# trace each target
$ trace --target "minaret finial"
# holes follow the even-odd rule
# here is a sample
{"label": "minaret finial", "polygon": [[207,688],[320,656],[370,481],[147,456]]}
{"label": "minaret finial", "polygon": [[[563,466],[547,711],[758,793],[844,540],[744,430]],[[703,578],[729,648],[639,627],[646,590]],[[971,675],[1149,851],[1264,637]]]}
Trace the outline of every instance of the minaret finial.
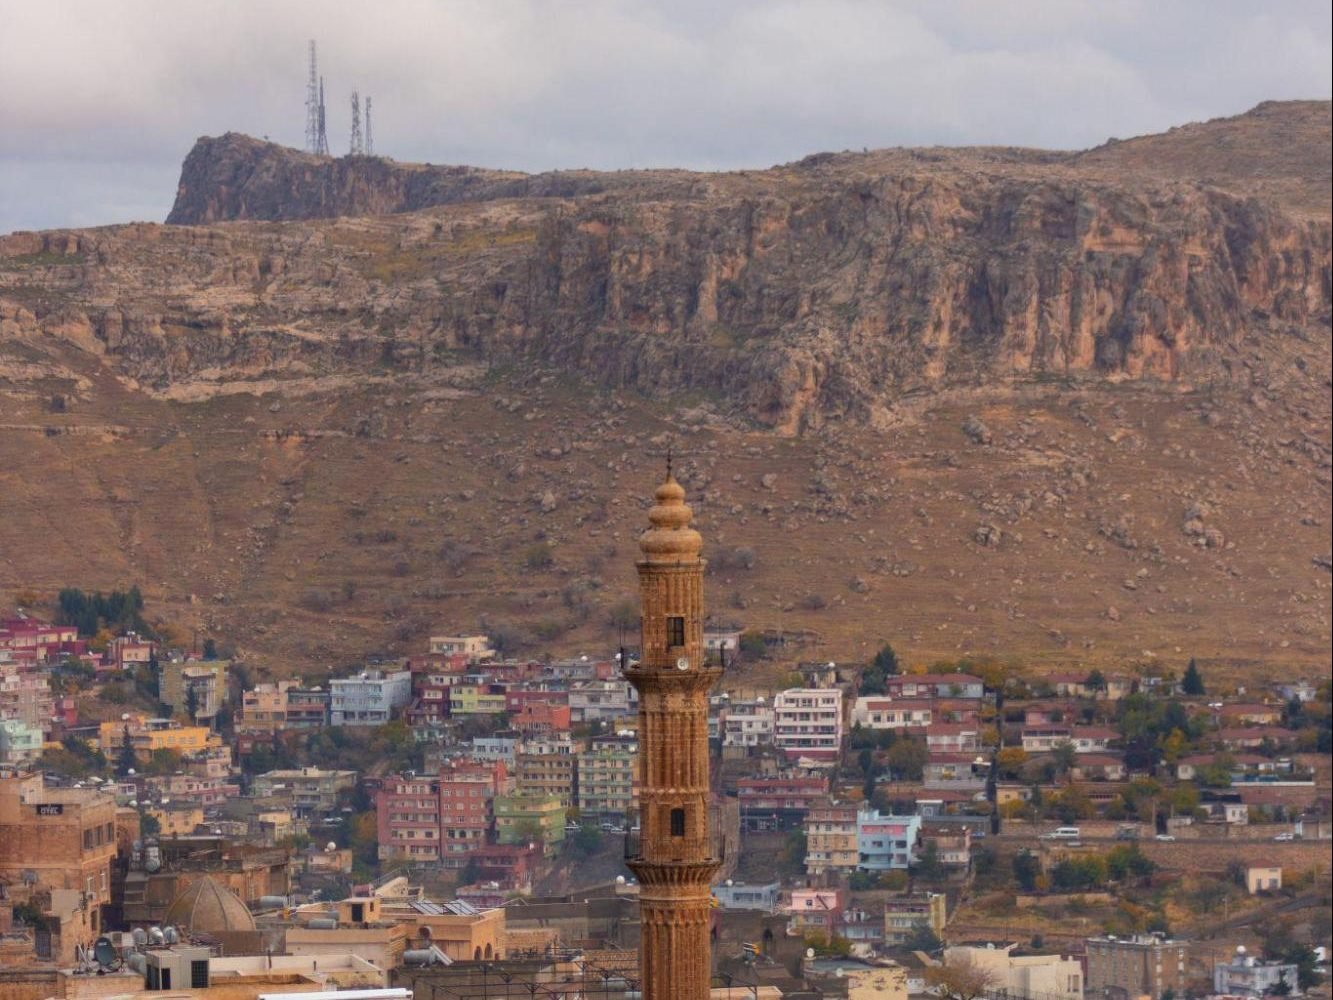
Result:
{"label": "minaret finial", "polygon": [[670,443],[668,443],[666,455],[666,471],[668,479],[672,478],[673,470],[673,460],[672,447]]}

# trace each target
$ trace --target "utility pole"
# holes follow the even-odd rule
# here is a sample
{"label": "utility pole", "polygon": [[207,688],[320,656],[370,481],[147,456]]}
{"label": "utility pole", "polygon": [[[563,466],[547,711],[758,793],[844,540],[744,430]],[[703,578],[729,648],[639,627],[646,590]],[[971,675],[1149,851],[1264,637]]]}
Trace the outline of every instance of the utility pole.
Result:
{"label": "utility pole", "polygon": [[366,156],[374,156],[374,150],[372,124],[372,98],[368,95],[365,101],[365,119],[364,150]]}
{"label": "utility pole", "polygon": [[351,96],[351,128],[349,150],[349,156],[359,156],[364,154],[359,93],[354,90]]}

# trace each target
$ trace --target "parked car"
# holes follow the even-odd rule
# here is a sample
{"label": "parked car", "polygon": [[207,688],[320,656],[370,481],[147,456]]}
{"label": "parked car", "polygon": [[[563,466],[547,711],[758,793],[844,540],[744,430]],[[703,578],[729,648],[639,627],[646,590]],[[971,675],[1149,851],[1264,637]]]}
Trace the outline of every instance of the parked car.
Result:
{"label": "parked car", "polygon": [[1279,842],[1285,842],[1294,841],[1295,837],[1293,833],[1289,832],[1285,832],[1276,835],[1273,839]]}
{"label": "parked car", "polygon": [[1169,834],[1157,834],[1154,840],[1161,842],[1175,842],[1177,838],[1173,835]]}

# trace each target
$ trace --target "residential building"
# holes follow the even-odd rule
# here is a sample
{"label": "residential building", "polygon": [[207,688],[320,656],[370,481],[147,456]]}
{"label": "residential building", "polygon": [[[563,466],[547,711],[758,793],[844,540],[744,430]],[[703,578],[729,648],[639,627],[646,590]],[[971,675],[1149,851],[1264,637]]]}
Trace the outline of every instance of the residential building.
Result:
{"label": "residential building", "polygon": [[1296,964],[1265,961],[1247,953],[1244,947],[1238,947],[1232,961],[1215,963],[1213,970],[1213,984],[1216,994],[1257,998],[1279,994],[1284,995],[1299,994]]}
{"label": "residential building", "polygon": [[510,731],[487,736],[474,737],[469,746],[469,756],[478,761],[502,761],[511,772],[515,766],[517,750],[521,740],[518,733]]}
{"label": "residential building", "polygon": [[839,932],[848,903],[849,897],[846,889],[840,888],[802,888],[793,890],[787,910],[790,916],[788,932],[796,936],[803,936],[807,934],[824,935],[827,940]]}
{"label": "residential building", "polygon": [[925,788],[935,790],[979,791],[984,789],[990,767],[989,758],[977,753],[938,752],[930,754],[923,768],[923,784]]}
{"label": "residential building", "polygon": [[1262,892],[1275,891],[1282,888],[1282,868],[1278,866],[1269,866],[1249,865],[1246,870],[1246,886],[1248,893],[1252,895]]}
{"label": "residential building", "polygon": [[465,636],[434,636],[429,639],[429,650],[432,655],[449,657],[458,656],[473,664],[491,660],[497,655],[490,643],[489,637],[485,635],[467,635]]}
{"label": "residential building", "polygon": [[936,722],[927,727],[925,734],[927,749],[932,752],[959,753],[975,753],[981,748],[979,727],[975,724],[964,724]]}
{"label": "residential building", "polygon": [[637,799],[636,781],[638,772],[637,747],[630,745],[592,748],[577,755],[577,792],[578,806],[581,816],[600,818],[613,821],[623,821],[632,813]]}
{"label": "residential building", "polygon": [[774,707],[762,697],[752,699],[729,699],[721,709],[717,716],[720,738],[724,747],[753,747],[770,744],[774,736],[775,718]]}
{"label": "residential building", "polygon": [[91,930],[100,931],[98,914],[102,906],[111,903],[111,866],[116,853],[116,806],[113,794],[96,789],[46,787],[43,775],[7,766],[0,767],[0,881],[16,885],[23,882],[25,871],[36,875],[36,883],[51,889],[73,890],[82,893],[82,902],[91,913]]}
{"label": "residential building", "polygon": [[571,681],[568,694],[572,725],[598,721],[611,721],[635,715],[638,710],[638,693],[634,687],[621,678]]}
{"label": "residential building", "polygon": [[28,667],[53,662],[65,656],[80,656],[86,652],[86,642],[79,639],[77,626],[73,625],[54,625],[21,615],[13,618],[0,620],[0,661],[8,657],[22,666]]}
{"label": "residential building", "polygon": [[99,726],[99,746],[107,759],[115,759],[128,734],[137,756],[144,761],[157,751],[172,750],[185,755],[195,755],[223,746],[221,738],[206,726],[182,725],[173,720],[149,718],[141,714],[132,714],[129,718],[102,722]]}
{"label": "residential building", "polygon": [[474,683],[464,681],[450,686],[447,690],[450,716],[456,718],[484,715],[502,715],[507,709],[506,689],[504,684],[478,681]]}
{"label": "residential building", "polygon": [[376,726],[385,724],[411,701],[411,673],[405,670],[387,672],[375,669],[363,671],[353,677],[330,680],[330,724],[334,726]]}
{"label": "residential building", "polygon": [[485,844],[493,824],[493,802],[496,796],[509,792],[510,779],[507,768],[500,762],[479,762],[460,760],[451,762],[440,769],[438,779],[440,810],[440,859],[446,867],[464,867],[470,853]]}
{"label": "residential building", "polygon": [[1188,944],[1154,935],[1137,935],[1130,937],[1111,937],[1091,938],[1086,941],[1086,991],[1118,990],[1122,996],[1131,998],[1145,996],[1158,1000],[1169,991],[1174,996],[1184,994],[1188,983],[1187,976]]}
{"label": "residential building", "polygon": [[228,698],[228,682],[229,660],[168,660],[160,663],[159,688],[161,702],[170,707],[173,713],[188,716],[191,703],[196,710],[191,720],[212,720]]}
{"label": "residential building", "polygon": [[779,881],[763,884],[754,884],[729,880],[713,888],[713,896],[722,910],[747,910],[771,913],[776,912],[781,892],[781,885]]}
{"label": "residential building", "polygon": [[341,795],[354,789],[358,779],[358,772],[350,770],[327,770],[311,766],[274,770],[255,776],[251,793],[257,797],[276,797],[290,801],[292,810],[300,817],[321,816],[335,811],[339,807]]}
{"label": "residential building", "polygon": [[520,845],[533,842],[541,843],[548,854],[555,851],[565,836],[565,810],[556,796],[538,797],[507,795],[494,798],[494,814],[497,843],[504,845]]}
{"label": "residential building", "polygon": [[856,869],[860,858],[858,835],[858,810],[856,804],[825,802],[809,807],[804,819],[806,842],[805,868],[808,874],[815,875],[830,871],[850,872]]}
{"label": "residential building", "polygon": [[0,724],[0,764],[15,764],[35,759],[41,754],[44,744],[43,731],[20,719],[1,719]]}
{"label": "residential building", "polygon": [[842,690],[838,689],[798,688],[781,691],[775,696],[773,704],[775,716],[773,743],[791,760],[806,759],[830,765],[840,756],[843,734]]}
{"label": "residential building", "polygon": [[914,852],[922,821],[920,815],[902,816],[883,816],[877,810],[861,809],[856,816],[858,857],[857,868],[863,871],[884,871],[907,868],[915,861]]}
{"label": "residential building", "polygon": [[287,691],[287,729],[292,730],[303,730],[318,729],[330,724],[332,691],[319,687],[309,688],[297,687]]}
{"label": "residential building", "polygon": [[854,702],[851,714],[852,725],[877,730],[885,729],[922,731],[932,723],[933,715],[931,699],[908,699],[896,700],[881,696],[861,696]]}
{"label": "residential building", "polygon": [[993,990],[1015,1000],[1082,1000],[1084,993],[1082,964],[1076,959],[1058,955],[1012,955],[1013,944],[997,947],[956,946],[945,949],[943,958],[946,965],[969,965],[985,973],[991,981]]}
{"label": "residential building", "polygon": [[823,801],[830,790],[827,776],[808,774],[787,776],[751,778],[737,780],[737,795],[740,817],[741,832],[760,832],[786,831],[801,828],[811,805]]}
{"label": "residential building", "polygon": [[984,696],[984,683],[981,678],[960,673],[944,674],[897,675],[887,678],[885,685],[885,694],[892,699],[934,698],[979,699]]}
{"label": "residential building", "polygon": [[942,938],[947,919],[947,899],[944,893],[926,892],[922,891],[890,898],[885,902],[884,923],[884,942],[886,946],[902,945],[908,942],[919,928],[923,927],[930,930],[937,938]]}
{"label": "residential building", "polygon": [[45,733],[52,729],[55,701],[48,670],[35,664],[25,665],[9,657],[6,651],[0,650],[0,720],[10,720],[23,723],[30,729]]}
{"label": "residential building", "polygon": [[133,631],[124,635],[114,637],[107,646],[106,658],[113,663],[117,670],[125,670],[140,666],[148,666],[155,655],[156,643],[140,636]]}
{"label": "residential building", "polygon": [[577,808],[579,804],[577,795],[578,759],[572,742],[567,735],[562,739],[539,739],[524,742],[522,750],[515,755],[515,787],[518,794],[536,797],[556,797],[565,809]]}
{"label": "residential building", "polygon": [[923,824],[918,835],[920,846],[919,856],[923,857],[932,852],[936,861],[947,868],[966,871],[970,866],[970,853],[972,837],[971,829],[967,824],[952,823],[947,825],[933,824]]}
{"label": "residential building", "polygon": [[549,736],[560,732],[568,733],[571,728],[571,711],[569,705],[551,702],[533,701],[525,701],[511,717],[511,725],[514,730],[527,736]]}
{"label": "residential building", "polygon": [[1025,726],[1022,732],[1022,747],[1026,752],[1035,753],[1050,751],[1067,742],[1079,753],[1104,753],[1119,734],[1114,729],[1090,726],[1075,726],[1058,723],[1048,723],[1043,725]]}

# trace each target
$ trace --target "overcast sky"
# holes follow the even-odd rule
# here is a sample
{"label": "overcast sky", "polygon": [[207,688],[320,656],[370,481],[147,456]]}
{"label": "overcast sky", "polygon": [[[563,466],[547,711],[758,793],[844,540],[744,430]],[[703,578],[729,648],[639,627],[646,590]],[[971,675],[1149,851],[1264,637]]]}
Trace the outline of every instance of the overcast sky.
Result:
{"label": "overcast sky", "polygon": [[373,95],[376,151],[399,159],[517,168],[686,166],[701,169],[768,166],[820,150],[924,144],[1010,144],[1075,148],[1247,109],[1263,99],[1330,97],[1333,56],[1329,0],[916,0],[286,0],[0,0],[0,231],[163,219],[173,200],[180,163],[196,137],[237,130],[299,147],[303,142],[307,39],[316,37],[327,90],[330,145],[336,155],[347,151],[350,91]]}

